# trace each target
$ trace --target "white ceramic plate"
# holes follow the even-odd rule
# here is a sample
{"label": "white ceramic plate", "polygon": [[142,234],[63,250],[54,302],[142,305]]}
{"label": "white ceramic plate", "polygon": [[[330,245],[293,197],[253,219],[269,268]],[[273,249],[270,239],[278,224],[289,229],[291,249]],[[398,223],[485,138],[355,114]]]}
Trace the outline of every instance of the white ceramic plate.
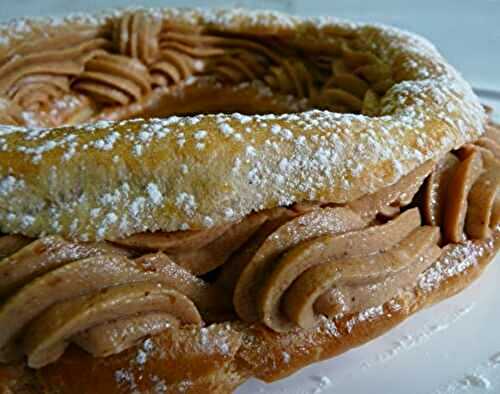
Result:
{"label": "white ceramic plate", "polygon": [[[385,335],[364,346],[350,351],[336,358],[309,366],[283,381],[267,384],[254,380],[249,381],[238,390],[238,394],[268,393],[273,394],[331,394],[336,393],[365,394],[409,394],[500,393],[500,253],[478,280],[460,294],[419,313]],[[492,94],[482,100],[500,112],[500,93],[497,100]]]}

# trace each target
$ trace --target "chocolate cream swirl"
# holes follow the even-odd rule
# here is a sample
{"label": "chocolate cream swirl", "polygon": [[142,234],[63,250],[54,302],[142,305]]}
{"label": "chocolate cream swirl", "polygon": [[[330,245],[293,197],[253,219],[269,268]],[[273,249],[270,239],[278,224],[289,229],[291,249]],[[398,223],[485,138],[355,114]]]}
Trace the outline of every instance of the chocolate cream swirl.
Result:
{"label": "chocolate cream swirl", "polygon": [[9,125],[22,125],[24,122],[21,107],[14,103],[8,100],[0,98],[0,124]]}
{"label": "chocolate cream swirl", "polygon": [[233,299],[236,312],[245,322],[261,321],[275,331],[287,331],[296,327],[309,328],[313,326],[318,315],[334,316],[341,313],[353,313],[368,307],[383,304],[395,296],[399,289],[415,284],[418,274],[439,257],[440,250],[437,246],[440,231],[435,227],[420,227],[420,216],[416,208],[405,212],[385,224],[370,226],[348,208],[337,207],[314,210],[288,222],[269,235],[243,269],[236,282]]}
{"label": "chocolate cream swirl", "polygon": [[87,95],[97,102],[106,105],[118,105],[125,106],[135,101],[139,101],[151,91],[151,84],[149,72],[145,66],[138,60],[127,56],[110,54],[104,54],[95,57],[88,61],[85,65],[84,71],[75,79],[72,85],[74,89]]}
{"label": "chocolate cream swirl", "polygon": [[72,89],[71,83],[74,78],[82,73],[87,60],[99,54],[105,54],[110,47],[109,41],[98,30],[85,30],[66,34],[61,36],[41,39],[15,48],[0,63],[0,94],[11,103],[10,108],[16,108],[17,116],[1,121],[2,124],[11,124],[41,126],[51,127],[63,124],[73,124],[88,120],[94,113],[94,107],[88,99]]}
{"label": "chocolate cream swirl", "polygon": [[255,41],[231,36],[220,36],[204,34],[198,31],[183,31],[167,30],[160,35],[160,46],[159,59],[151,68],[156,82],[161,85],[178,84],[194,76],[213,77],[217,80],[227,83],[235,84],[247,81],[261,80],[265,74],[269,64],[281,62],[280,55],[266,46]]}
{"label": "chocolate cream swirl", "polygon": [[500,139],[493,129],[474,144],[468,144],[455,153],[448,153],[438,164],[436,169],[427,180],[423,190],[422,207],[426,224],[442,226],[444,235],[448,242],[460,242],[466,238],[473,239],[483,239],[491,237],[492,233],[500,224]]}
{"label": "chocolate cream swirl", "polygon": [[[13,236],[0,237],[3,254],[12,253],[0,262],[0,271],[3,279],[0,288],[4,301],[0,308],[0,354],[2,361],[9,361],[26,354],[30,367],[38,368],[57,360],[69,343],[75,342],[96,356],[106,356],[120,351],[133,345],[144,336],[165,328],[182,324],[202,324],[200,312],[216,310],[221,307],[220,295],[214,288],[173,262],[167,255],[160,253],[144,255],[138,258],[133,257],[133,252],[108,243],[88,244],[71,243],[56,237],[49,237],[36,240],[18,239]],[[101,332],[110,337],[103,342]],[[129,323],[134,324],[135,330],[129,330]]]}
{"label": "chocolate cream swirl", "polygon": [[[251,323],[260,322],[275,331],[282,332],[315,326],[319,316],[335,317],[359,312],[369,307],[383,304],[413,288],[421,273],[440,257],[442,241],[438,225],[446,237],[448,233],[445,220],[425,225],[431,216],[442,218],[452,214],[436,209],[444,206],[457,216],[454,222],[461,223],[468,237],[487,238],[498,223],[498,160],[492,151],[496,136],[488,134],[478,145],[464,147],[452,160],[456,168],[452,176],[443,176],[449,156],[437,165],[427,162],[393,185],[343,206],[331,206],[315,202],[298,204],[253,213],[241,221],[205,230],[168,233],[141,233],[114,242],[78,243],[53,236],[35,240],[18,235],[0,236],[0,296],[3,300],[0,309],[0,355],[3,362],[26,356],[31,367],[38,368],[57,360],[71,342],[97,357],[105,357],[133,346],[143,337],[185,324],[194,324],[225,319],[234,312],[244,321]],[[451,199],[456,194],[462,210],[456,210]],[[429,199],[429,186],[435,184],[433,191],[438,198]],[[442,180],[452,179],[444,195]],[[482,197],[483,205],[475,202],[476,192]],[[424,211],[424,224],[419,211]],[[419,207],[408,208],[418,202]]]}
{"label": "chocolate cream swirl", "polygon": [[[44,39],[18,47],[0,63],[0,94],[25,111],[32,111],[34,117],[41,117],[40,112],[68,112],[68,108],[76,110],[75,100],[78,95],[71,90],[71,80],[83,72],[84,65],[88,59],[100,54],[104,54],[109,47],[109,41],[98,32],[93,30],[72,33],[59,37]],[[57,113],[52,116],[58,120],[54,121],[39,119],[40,123],[57,124],[68,120]],[[65,102],[58,110],[54,105],[60,100]],[[76,114],[64,114],[70,117]],[[85,100],[80,100],[86,105]]]}
{"label": "chocolate cream swirl", "polygon": [[[112,20],[101,29],[74,32],[16,47],[0,61],[0,95],[30,114],[24,118],[34,118],[31,123],[51,126],[76,123],[100,118],[99,114],[109,114],[113,108],[119,113],[128,113],[124,107],[133,111],[160,96],[178,97],[179,89],[195,82],[215,82],[226,87],[238,87],[257,83],[262,94],[273,94],[284,100],[296,100],[303,107],[330,109],[337,112],[356,112],[372,116],[379,113],[380,99],[394,82],[390,67],[367,49],[359,48],[353,49],[348,39],[339,38],[334,52],[328,52],[324,45],[313,45],[308,54],[300,47],[292,48],[287,42],[271,37],[251,37],[162,22],[159,18],[141,11],[125,13],[122,17]],[[11,118],[4,123],[14,123]]]}
{"label": "chocolate cream swirl", "polygon": [[143,12],[139,11],[138,12],[128,13],[124,14],[120,19],[115,20],[113,24],[112,39],[115,46],[119,54],[140,60],[144,64],[149,64],[157,58],[159,47],[158,36],[161,29],[161,20]]}

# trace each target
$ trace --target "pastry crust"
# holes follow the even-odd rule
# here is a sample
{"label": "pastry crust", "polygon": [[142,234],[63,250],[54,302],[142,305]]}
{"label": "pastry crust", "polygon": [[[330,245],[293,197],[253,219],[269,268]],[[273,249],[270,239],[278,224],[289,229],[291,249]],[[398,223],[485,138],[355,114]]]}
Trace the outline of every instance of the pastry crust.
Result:
{"label": "pastry crust", "polygon": [[[272,382],[316,361],[335,356],[381,335],[414,313],[462,290],[483,271],[500,247],[499,128],[490,123],[470,87],[427,41],[411,34],[380,25],[353,24],[330,19],[299,19],[265,11],[140,10],[111,11],[97,16],[21,20],[0,26],[0,97],[0,135],[0,363],[0,385],[0,391],[10,393],[89,393],[229,393],[251,376]],[[185,115],[154,118],[164,112]],[[301,62],[300,57],[314,59],[314,63]]]}
{"label": "pastry crust", "polygon": [[[335,38],[353,36],[366,44],[381,59],[390,65],[396,82],[383,97],[380,117],[340,114],[317,110],[278,116],[202,115],[190,117],[113,122],[103,121],[95,124],[42,130],[1,126],[0,131],[0,230],[7,233],[19,233],[36,237],[48,232],[79,240],[115,239],[143,231],[200,229],[238,220],[251,212],[306,200],[345,203],[394,183],[427,160],[440,158],[447,152],[475,139],[484,132],[485,113],[468,85],[426,40],[407,33],[376,25],[349,24],[328,19],[320,20],[295,18],[264,12],[223,11],[210,13],[166,9],[152,12],[165,20],[187,25],[196,25],[229,33],[271,35],[286,38],[291,45],[306,46],[313,41],[335,46]],[[26,20],[22,31],[17,31],[15,22],[0,29],[0,35],[5,38],[4,54],[15,44],[26,42],[41,32],[49,37],[105,23],[105,17],[68,19],[55,25],[49,21]]]}

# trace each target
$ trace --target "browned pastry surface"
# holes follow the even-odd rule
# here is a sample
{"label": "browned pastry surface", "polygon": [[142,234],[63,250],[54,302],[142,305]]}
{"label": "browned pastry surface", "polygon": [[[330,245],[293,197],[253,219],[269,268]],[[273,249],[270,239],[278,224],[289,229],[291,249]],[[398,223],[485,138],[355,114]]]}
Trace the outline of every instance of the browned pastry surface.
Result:
{"label": "browned pastry surface", "polygon": [[111,240],[146,231],[198,230],[237,221],[253,212],[310,200],[342,205],[394,183],[429,160],[437,161],[446,153],[478,138],[484,131],[485,113],[469,86],[426,40],[388,27],[345,23],[334,20],[304,20],[277,14],[223,11],[215,13],[167,9],[154,11],[122,12],[106,17],[59,21],[59,25],[29,19],[20,33],[14,26],[0,27],[6,45],[0,48],[0,96],[5,99],[6,122],[17,126],[3,126],[0,135],[0,229],[7,233],[20,233],[34,237],[48,233],[82,241]]}
{"label": "browned pastry surface", "polygon": [[386,27],[298,19],[270,13],[166,11],[127,11],[101,17],[54,22],[28,20],[20,31],[15,23],[0,28],[5,45],[0,47],[0,363],[0,390],[10,393],[87,393],[125,393],[230,392],[251,376],[273,382],[311,363],[340,354],[383,333],[422,308],[459,292],[479,275],[498,250],[500,223],[500,128],[489,121],[469,87],[427,41]]}
{"label": "browned pastry surface", "polygon": [[[405,190],[406,178],[389,188],[397,191],[390,200],[393,208],[403,207],[402,214],[391,210],[391,217],[367,227],[363,219],[371,209],[366,208],[359,215],[350,209],[309,204],[251,215],[240,224],[206,231],[205,238],[198,232],[171,234],[142,234],[120,242],[121,247],[103,244],[77,250],[71,259],[84,258],[81,262],[96,261],[103,267],[112,267],[112,258],[125,264],[114,276],[105,275],[106,282],[116,284],[126,270],[126,261],[141,253],[162,250],[162,254],[147,254],[134,260],[143,267],[157,266],[149,274],[190,297],[206,318],[209,308],[224,308],[221,299],[234,292],[235,309],[242,320],[216,324],[201,328],[181,327],[170,317],[167,324],[132,337],[131,342],[109,342],[114,324],[72,334],[72,342],[100,358],[96,358],[73,346],[57,361],[34,374],[21,366],[3,368],[2,373],[17,376],[21,367],[31,378],[21,374],[20,385],[25,379],[33,380],[50,392],[70,392],[76,384],[84,392],[146,392],[157,385],[165,392],[229,392],[251,375],[269,381],[284,377],[304,365],[339,354],[378,336],[420,309],[456,293],[477,277],[499,248],[498,216],[492,203],[482,227],[467,225],[474,220],[475,188],[482,187],[481,198],[489,200],[489,188],[480,182],[499,161],[482,144],[467,146],[426,170],[427,179],[411,174],[422,185],[418,196],[401,203],[401,192]],[[218,289],[214,296],[204,282],[182,285],[191,274],[182,271],[182,257],[175,264],[166,255],[183,256],[183,250],[201,254],[208,247],[241,232],[237,227],[254,228],[250,233],[243,231],[249,241],[225,263],[213,285]],[[37,241],[31,243],[19,237],[4,236],[4,250],[17,246],[20,252],[13,254],[33,262],[36,255],[40,262],[50,256],[64,268],[77,267],[80,261],[65,263],[63,253],[54,251],[68,249],[67,243],[51,241],[52,249],[49,253],[36,248]],[[264,283],[253,280],[253,289],[246,305],[234,287],[243,286],[257,261],[278,255],[282,255],[277,264],[267,263]],[[50,311],[41,318],[24,335],[35,337],[27,342],[36,343],[37,326],[43,327],[41,339],[46,340],[50,328]],[[311,284],[315,294],[304,319],[293,311],[301,308],[301,298]],[[463,234],[458,243],[438,242],[433,225],[441,225],[444,235],[455,232]],[[367,207],[382,206],[375,193],[350,205]],[[478,156],[483,170],[463,177],[463,168]],[[441,171],[451,171],[454,187],[443,191]],[[282,312],[266,312],[266,302],[272,306],[276,297],[281,298]],[[442,219],[456,210],[462,222],[452,221],[453,229]],[[190,321],[186,314],[192,313],[196,322],[197,308],[190,312],[185,308],[176,315],[185,323]],[[44,275],[67,275],[79,268],[55,270]],[[488,129],[487,138],[495,145],[497,127]],[[165,322],[156,307],[148,320]],[[16,297],[24,293],[34,295],[33,286],[26,286]],[[23,303],[13,314],[27,313],[27,304]],[[32,263],[33,269],[25,274],[29,279],[37,274],[36,264]],[[152,335],[137,346],[132,345],[146,333]],[[363,289],[371,283],[379,288],[365,293]],[[5,281],[2,292],[9,292],[13,285]],[[420,208],[404,208],[412,199]],[[105,257],[107,247],[113,255],[119,252],[120,257]],[[0,311],[0,320],[7,319],[4,306]],[[419,211],[426,212],[422,222],[432,226],[422,226]],[[89,370],[93,379],[80,373],[81,369]],[[286,288],[276,295],[269,288]],[[329,272],[342,267],[341,276]],[[76,290],[78,274],[70,282]],[[36,355],[27,359],[36,367]],[[464,192],[468,203],[459,203]],[[68,289],[57,293],[68,297]],[[259,299],[264,303],[263,310],[259,311]],[[373,270],[379,260],[381,271]],[[378,218],[387,211],[378,209]],[[350,258],[352,262],[352,271],[347,270]],[[269,244],[273,239],[280,240],[276,245]],[[366,264],[362,255],[371,256]],[[47,294],[41,299],[52,302]],[[291,273],[296,280],[285,279]],[[189,267],[195,271],[203,271],[195,266]],[[104,256],[84,259],[89,255]],[[264,323],[251,323],[256,318]],[[405,242],[412,246],[405,251]],[[370,267],[363,275],[363,267]],[[378,193],[384,197],[391,193]],[[455,192],[461,188],[469,191]],[[295,323],[304,328],[294,328]]]}

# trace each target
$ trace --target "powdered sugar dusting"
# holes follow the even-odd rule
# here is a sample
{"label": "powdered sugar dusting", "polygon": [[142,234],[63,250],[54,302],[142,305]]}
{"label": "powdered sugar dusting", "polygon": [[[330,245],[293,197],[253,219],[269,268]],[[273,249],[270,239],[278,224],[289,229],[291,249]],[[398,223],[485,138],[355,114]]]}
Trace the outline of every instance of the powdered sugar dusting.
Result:
{"label": "powdered sugar dusting", "polygon": [[387,362],[397,357],[403,352],[409,351],[422,345],[429,341],[438,333],[444,331],[469,314],[473,309],[475,305],[471,304],[459,309],[440,321],[425,326],[417,333],[413,335],[405,335],[395,342],[391,348],[377,355],[374,359],[366,361],[361,364],[361,368],[370,368]]}
{"label": "powdered sugar dusting", "polygon": [[493,241],[489,240],[485,244],[472,241],[467,241],[462,244],[454,244],[448,246],[448,251],[442,255],[440,259],[420,275],[419,284],[419,288],[425,292],[431,291],[438,287],[443,281],[453,276],[461,274],[471,267],[476,265],[481,257],[487,252],[493,249]]}
{"label": "powdered sugar dusting", "polygon": [[384,309],[383,304],[379,306],[371,307],[361,312],[350,319],[346,324],[346,326],[348,333],[352,332],[353,328],[359,323],[361,322],[374,320],[379,317],[384,315]]}
{"label": "powdered sugar dusting", "polygon": [[147,192],[151,200],[155,205],[159,205],[162,203],[163,199],[162,193],[160,191],[159,187],[154,183],[149,183],[147,186]]}
{"label": "powdered sugar dusting", "polygon": [[[130,360],[128,368],[121,368],[115,371],[114,377],[118,387],[125,389],[134,394],[139,394],[143,392],[139,389],[139,384],[143,379],[142,373],[149,359],[156,350],[154,342],[151,338],[147,338],[137,348],[135,357]],[[154,387],[163,388],[166,390],[166,386],[165,381],[154,375],[149,378],[155,383]],[[155,391],[155,393],[161,393],[166,391]]]}
{"label": "powdered sugar dusting", "polygon": [[[65,236],[76,235],[85,240],[122,237],[136,232],[210,227],[241,218],[255,210],[307,200],[316,200],[340,203],[394,182],[425,161],[439,156],[478,135],[483,129],[484,113],[470,88],[427,41],[393,28],[349,23],[327,18],[303,19],[270,12],[233,10],[220,11],[163,9],[144,11],[156,17],[169,18],[194,24],[215,23],[220,29],[243,32],[265,26],[297,33],[307,31],[311,39],[328,38],[336,28],[361,35],[378,55],[389,60],[400,53],[409,55],[402,66],[415,80],[401,82],[392,87],[383,99],[381,116],[374,118],[361,115],[334,113],[316,110],[279,115],[260,115],[224,114],[113,122],[104,120],[91,124],[57,129],[0,127],[0,154],[12,156],[12,162],[0,161],[0,185],[10,177],[16,178],[19,186],[15,191],[4,187],[0,195],[0,220],[3,232],[20,231],[36,236],[47,230],[46,223],[58,218],[51,230]],[[20,20],[0,27],[0,35],[18,40],[44,23],[58,31],[70,21],[76,25],[99,25],[107,18],[122,15],[123,11],[113,11],[97,16],[72,16],[64,19]],[[114,166],[106,179],[99,180],[100,187],[94,188],[96,164],[112,161]],[[141,169],[141,175],[131,176],[130,163],[115,152],[129,152]],[[27,180],[17,163],[25,163],[37,177]],[[51,178],[40,192],[35,180]],[[69,172],[78,173],[79,185],[68,187],[69,180],[77,177]],[[89,212],[99,207],[102,211],[90,221]],[[206,169],[217,164],[217,179]],[[259,92],[265,95],[265,89],[256,82],[252,82]],[[102,194],[114,196],[113,202],[103,199]],[[83,217],[78,223],[71,221],[74,216]],[[435,130],[441,130],[441,137],[436,139]],[[45,162],[50,160],[54,165],[50,169]]]}
{"label": "powdered sugar dusting", "polygon": [[[115,380],[120,387],[129,391],[139,393],[139,384],[146,384],[143,382],[151,382],[146,385],[155,389],[154,393],[164,393],[168,389],[173,389],[173,386],[169,386],[163,377],[151,373],[148,367],[148,361],[153,358],[156,362],[165,358],[171,357],[163,346],[157,344],[153,338],[146,338],[137,348],[135,354],[130,360],[128,367],[121,368],[115,371]],[[196,328],[185,328],[177,333],[172,333],[172,335],[187,336],[192,340],[193,352],[200,352],[208,357],[219,355],[230,357],[235,352],[240,345],[240,341],[235,331],[231,329],[230,324],[215,324],[208,327]],[[177,390],[188,389],[192,382],[186,378],[186,380],[174,383]],[[179,348],[174,351],[180,351]]]}
{"label": "powdered sugar dusting", "polygon": [[437,389],[433,394],[452,394],[476,392],[485,393],[490,392],[494,393],[498,392],[500,381],[498,371],[500,364],[491,361],[494,356],[487,360],[480,363],[479,365],[464,372],[463,375],[458,377],[447,384]]}
{"label": "powdered sugar dusting", "polygon": [[315,376],[311,379],[316,382],[317,382],[317,386],[316,387],[312,392],[314,394],[318,394],[322,393],[332,385],[332,382],[330,378],[326,376]]}

